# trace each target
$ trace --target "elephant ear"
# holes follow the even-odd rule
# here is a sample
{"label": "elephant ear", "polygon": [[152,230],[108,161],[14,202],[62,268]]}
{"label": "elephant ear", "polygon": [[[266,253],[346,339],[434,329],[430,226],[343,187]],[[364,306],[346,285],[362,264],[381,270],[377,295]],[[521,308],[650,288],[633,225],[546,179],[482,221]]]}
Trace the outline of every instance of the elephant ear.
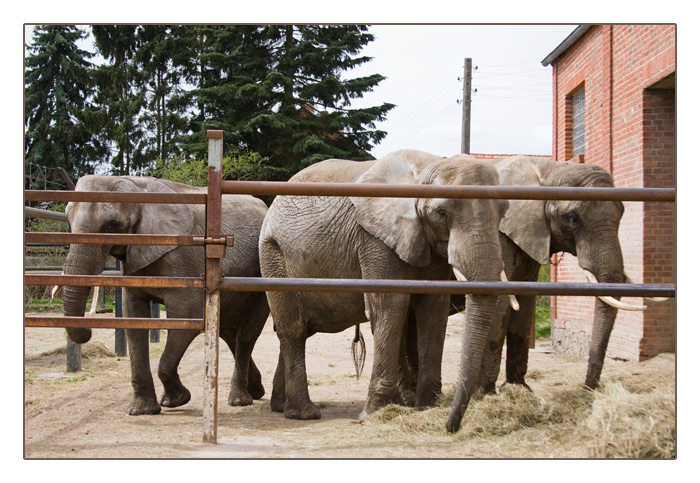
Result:
{"label": "elephant ear", "polygon": [[[372,198],[356,197],[350,199],[356,208],[355,213],[356,221],[368,232],[378,238],[394,251],[404,261],[414,266],[424,267],[430,263],[430,248],[420,219],[416,210],[416,198]],[[417,184],[427,166],[440,157],[417,151],[404,150],[388,154],[378,161],[354,182],[359,183],[404,184]]]}
{"label": "elephant ear", "polygon": [[[500,231],[511,239],[534,260],[543,265],[549,263],[550,253],[551,230],[545,214],[545,202],[541,200],[510,200],[509,207],[500,223]],[[496,165],[499,175],[501,185],[518,186],[542,186],[543,172],[543,166],[534,158],[518,156],[504,159]]]}
{"label": "elephant ear", "polygon": [[[139,222],[135,226],[134,233],[149,234],[171,234],[186,235],[194,233],[195,221],[195,215],[191,205],[181,204],[153,203],[142,203],[141,208],[141,214]],[[125,274],[131,274],[149,265],[170,251],[174,250],[178,246],[160,245],[128,245],[124,270]],[[177,192],[171,186],[156,178],[134,178],[130,178],[140,192],[173,193]]]}

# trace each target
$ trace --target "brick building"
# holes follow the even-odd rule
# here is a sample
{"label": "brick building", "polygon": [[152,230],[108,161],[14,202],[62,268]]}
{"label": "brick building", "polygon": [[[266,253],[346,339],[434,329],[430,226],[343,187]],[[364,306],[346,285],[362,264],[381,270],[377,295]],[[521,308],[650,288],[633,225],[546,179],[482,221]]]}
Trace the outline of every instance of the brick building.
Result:
{"label": "brick building", "polygon": [[[675,25],[581,25],[541,62],[553,68],[553,158],[600,165],[612,173],[617,187],[675,187],[675,112],[676,29]],[[627,202],[619,233],[627,273],[635,283],[673,283],[675,279],[675,204]],[[619,312],[606,355],[631,360],[639,360],[675,349],[675,299],[660,303],[648,302],[646,312]],[[552,297],[552,338],[555,345],[567,352],[587,356],[595,300],[590,297]],[[561,258],[555,254],[551,281],[568,282],[585,282],[585,278],[574,257],[568,254]],[[631,303],[642,303],[637,299],[624,299]]]}

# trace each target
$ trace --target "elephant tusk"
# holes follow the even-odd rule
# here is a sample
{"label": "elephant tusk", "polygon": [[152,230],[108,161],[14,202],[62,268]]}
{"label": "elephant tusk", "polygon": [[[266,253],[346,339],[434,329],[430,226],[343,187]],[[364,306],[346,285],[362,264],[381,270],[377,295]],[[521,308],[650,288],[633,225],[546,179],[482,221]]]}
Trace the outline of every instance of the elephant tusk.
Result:
{"label": "elephant tusk", "polygon": [[[509,303],[514,310],[518,311],[520,307],[518,302],[515,296],[511,295],[507,295]],[[462,282],[468,282],[467,277],[460,271],[455,267],[453,267],[453,271],[457,279]],[[502,281],[507,282],[508,280],[506,274],[502,270],[500,276]]]}
{"label": "elephant tusk", "polygon": [[[647,307],[644,305],[639,306],[623,303],[609,296],[597,296],[600,300],[615,308],[622,310],[633,311],[644,311]],[[594,274],[589,271],[584,269],[584,273],[586,277],[590,283],[598,283],[598,281],[594,275]]]}
{"label": "elephant tusk", "polygon": [[[513,295],[507,295],[508,301],[511,306],[515,311],[519,311],[520,307],[516,297]],[[508,279],[504,270],[502,270],[500,274],[501,281],[506,282],[508,282]]]}
{"label": "elephant tusk", "polygon": [[[653,302],[663,302],[669,300],[669,298],[667,297],[644,297],[645,300]],[[624,273],[625,279],[625,283],[634,284],[634,281],[630,278],[626,272]]]}
{"label": "elephant tusk", "polygon": [[[52,290],[51,293],[51,300],[53,300],[58,291],[61,287],[62,286],[56,285],[55,285]],[[62,271],[62,276],[65,272]]]}
{"label": "elephant tusk", "polygon": [[453,272],[455,275],[458,281],[465,282],[469,281],[468,280],[464,274],[455,267],[453,267]]}

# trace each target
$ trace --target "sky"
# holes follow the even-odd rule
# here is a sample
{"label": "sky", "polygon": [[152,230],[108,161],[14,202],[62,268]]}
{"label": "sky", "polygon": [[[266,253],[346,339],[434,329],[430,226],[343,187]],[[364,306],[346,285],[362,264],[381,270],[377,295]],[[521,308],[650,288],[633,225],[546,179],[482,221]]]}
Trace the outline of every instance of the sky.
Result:
{"label": "sky", "polygon": [[386,121],[376,124],[379,129],[387,131],[388,136],[370,152],[378,158],[391,151],[409,148],[446,156],[459,153],[461,149],[463,83],[465,58],[472,58],[472,95],[470,153],[551,155],[552,138],[552,70],[540,64],[578,25],[371,25],[369,31],[376,39],[365,47],[361,54],[373,57],[372,61],[346,73],[346,77],[357,77],[378,73],[386,77],[373,91],[354,103],[352,107],[364,107],[389,102],[397,106],[388,113]]}

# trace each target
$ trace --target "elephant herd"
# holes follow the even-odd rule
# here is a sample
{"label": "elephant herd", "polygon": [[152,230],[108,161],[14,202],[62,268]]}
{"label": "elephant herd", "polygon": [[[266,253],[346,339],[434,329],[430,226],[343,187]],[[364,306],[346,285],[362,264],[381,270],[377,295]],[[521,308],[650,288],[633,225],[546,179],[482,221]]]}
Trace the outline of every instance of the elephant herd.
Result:
{"label": "elephant herd", "polygon": [[[621,202],[408,198],[277,196],[269,208],[253,196],[225,195],[222,201],[222,232],[236,238],[222,262],[223,277],[287,277],[496,281],[536,281],[540,265],[547,264],[551,255],[563,251],[575,255],[581,268],[600,282],[621,283],[626,280],[617,230],[624,210]],[[421,409],[434,404],[442,389],[441,362],[451,295],[390,293],[222,292],[220,334],[234,355],[235,365],[228,401],[230,405],[249,405],[266,393],[251,354],[270,312],[281,347],[270,399],[271,409],[293,419],[318,419],[322,412],[309,398],[305,358],[306,339],[318,332],[335,333],[369,320],[374,337],[374,358],[367,398],[359,418],[365,420],[377,409],[394,401]],[[400,150],[373,161],[326,160],[300,171],[289,182],[324,182],[439,185],[487,185],[613,187],[612,175],[597,166],[553,161],[547,158],[519,156],[485,161],[462,155],[445,158],[413,150]],[[530,324],[535,308],[535,296],[467,295],[464,300],[465,327],[460,372],[452,411],[445,425],[449,432],[457,432],[470,399],[478,388],[495,393],[504,342],[507,338],[506,382],[525,385]],[[88,202],[70,202],[66,209],[72,233],[203,234],[206,209],[201,205]],[[96,275],[102,272],[109,254],[121,260],[124,276],[201,276],[205,268],[202,247],[89,245],[72,244],[63,271],[70,275]],[[198,330],[170,330],[157,372],[165,392],[158,401],[149,363],[148,330],[127,330],[134,396],[126,412],[132,415],[160,413],[162,407],[178,407],[190,401],[190,393],[181,382],[176,368]],[[204,302],[201,290],[169,288],[124,288],[123,311],[127,317],[150,317],[150,301],[164,304],[169,318],[201,318]],[[600,377],[607,345],[618,309],[627,307],[613,298],[596,299],[586,386],[595,390]],[[205,189],[147,177],[84,176],[75,190],[137,192],[197,192]],[[89,288],[64,286],[64,315],[83,316]],[[66,329],[71,340],[80,344],[90,340],[90,329]]]}

